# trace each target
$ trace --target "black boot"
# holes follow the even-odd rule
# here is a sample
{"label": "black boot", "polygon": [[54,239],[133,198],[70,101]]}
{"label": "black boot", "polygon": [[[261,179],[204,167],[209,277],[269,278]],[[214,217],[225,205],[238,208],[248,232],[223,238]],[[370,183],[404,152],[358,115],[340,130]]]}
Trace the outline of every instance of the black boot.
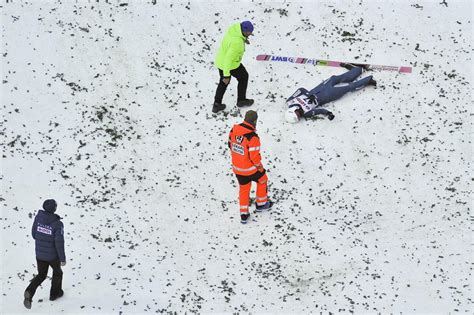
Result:
{"label": "black boot", "polygon": [[63,296],[64,294],[63,290],[61,290],[58,294],[54,295],[50,295],[50,296],[49,300],[52,301],[53,301]]}
{"label": "black boot", "polygon": [[368,83],[368,85],[370,85],[376,87],[377,85],[376,79],[375,81],[373,78],[371,78]]}
{"label": "black boot", "polygon": [[369,65],[365,64],[360,64],[354,63],[356,64],[346,63],[340,63],[340,66],[346,68],[348,70],[350,70],[356,67],[359,67],[367,71],[369,70]]}
{"label": "black boot", "polygon": [[265,210],[268,210],[272,207],[274,203],[272,201],[268,201],[263,205],[259,205],[261,206],[257,205],[256,208],[256,212],[261,212]]}
{"label": "black boot", "polygon": [[30,292],[29,291],[25,291],[24,294],[24,305],[27,309],[31,309],[32,301],[32,296]]}
{"label": "black boot", "polygon": [[216,113],[220,111],[225,109],[226,107],[226,105],[224,104],[214,102],[212,110],[213,113]]}
{"label": "black boot", "polygon": [[254,100],[252,99],[244,99],[242,100],[238,100],[236,106],[237,104],[237,107],[251,106],[254,102]]}
{"label": "black boot", "polygon": [[348,63],[340,63],[340,66],[346,68],[347,70],[351,70],[352,69],[356,67],[352,64]]}
{"label": "black boot", "polygon": [[242,224],[246,224],[248,220],[249,216],[249,214],[248,213],[244,213],[240,215],[241,217],[241,222]]}

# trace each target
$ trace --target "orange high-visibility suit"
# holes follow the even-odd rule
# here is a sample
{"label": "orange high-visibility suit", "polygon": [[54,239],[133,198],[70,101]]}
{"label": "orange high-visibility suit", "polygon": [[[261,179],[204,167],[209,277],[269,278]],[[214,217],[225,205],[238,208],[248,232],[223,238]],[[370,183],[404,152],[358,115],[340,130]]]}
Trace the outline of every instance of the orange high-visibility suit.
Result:
{"label": "orange high-visibility suit", "polygon": [[241,214],[249,214],[249,208],[251,184],[252,181],[257,182],[256,201],[258,206],[264,205],[268,201],[267,192],[267,175],[261,163],[260,146],[260,140],[255,131],[255,127],[245,121],[240,124],[234,125],[230,132],[228,145],[231,151],[233,172],[236,174],[239,184],[239,201]]}

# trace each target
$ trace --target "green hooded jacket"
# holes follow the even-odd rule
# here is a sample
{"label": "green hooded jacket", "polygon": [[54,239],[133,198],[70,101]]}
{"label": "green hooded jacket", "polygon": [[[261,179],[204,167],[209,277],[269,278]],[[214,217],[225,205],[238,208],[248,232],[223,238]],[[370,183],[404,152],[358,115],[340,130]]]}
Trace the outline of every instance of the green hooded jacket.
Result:
{"label": "green hooded jacket", "polygon": [[240,23],[236,23],[229,28],[224,37],[222,41],[218,52],[216,57],[215,64],[217,67],[223,71],[223,75],[226,77],[230,76],[230,70],[236,69],[240,66],[241,60],[245,51],[245,42],[246,38],[242,33]]}

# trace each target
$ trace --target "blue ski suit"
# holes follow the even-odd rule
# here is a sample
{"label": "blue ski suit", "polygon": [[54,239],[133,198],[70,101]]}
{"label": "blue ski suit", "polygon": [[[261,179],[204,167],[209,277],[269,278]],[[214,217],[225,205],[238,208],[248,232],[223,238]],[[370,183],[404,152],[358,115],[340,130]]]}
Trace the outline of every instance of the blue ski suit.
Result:
{"label": "blue ski suit", "polygon": [[[286,101],[287,106],[290,108],[294,106],[300,106],[304,113],[303,117],[307,118],[318,114],[325,115],[331,114],[331,112],[321,107],[323,105],[327,103],[338,99],[348,92],[354,91],[365,87],[373,76],[369,76],[359,80],[353,81],[362,74],[362,68],[358,67],[354,67],[354,68],[340,75],[332,76],[311,90],[309,91],[304,88],[300,88],[290,97]],[[338,85],[342,83],[347,83],[344,85]]]}

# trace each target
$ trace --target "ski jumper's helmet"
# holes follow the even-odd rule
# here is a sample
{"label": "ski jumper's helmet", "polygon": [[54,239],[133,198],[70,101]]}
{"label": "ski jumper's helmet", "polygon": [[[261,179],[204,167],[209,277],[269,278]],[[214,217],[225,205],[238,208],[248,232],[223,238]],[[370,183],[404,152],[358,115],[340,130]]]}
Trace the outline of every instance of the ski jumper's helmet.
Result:
{"label": "ski jumper's helmet", "polygon": [[298,107],[294,106],[296,107],[287,108],[289,109],[285,112],[285,118],[288,123],[296,123],[299,121],[299,117],[296,111],[297,111]]}

